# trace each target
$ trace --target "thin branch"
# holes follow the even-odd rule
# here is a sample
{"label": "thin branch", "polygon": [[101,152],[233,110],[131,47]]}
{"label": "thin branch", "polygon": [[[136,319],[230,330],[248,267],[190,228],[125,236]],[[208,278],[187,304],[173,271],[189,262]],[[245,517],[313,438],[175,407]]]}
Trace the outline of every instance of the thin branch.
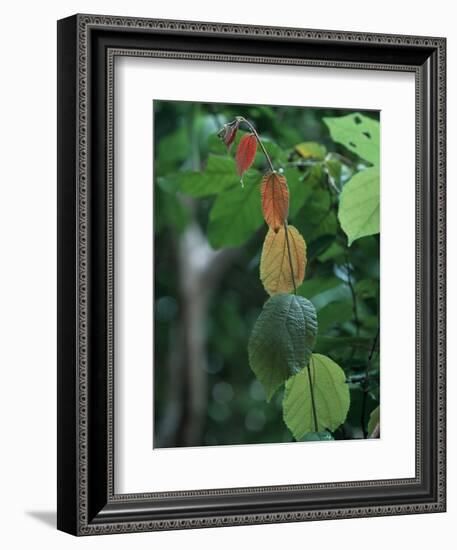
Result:
{"label": "thin branch", "polygon": [[289,263],[291,274],[292,281],[294,290],[294,294],[296,294],[297,290],[295,280],[293,266],[291,252],[289,238],[289,234],[288,224],[286,220],[284,224],[286,242],[288,254]]}
{"label": "thin branch", "polygon": [[322,164],[322,161],[318,160],[311,159],[309,160],[305,160],[293,161],[282,164],[281,165],[282,168],[287,167],[291,167],[304,168],[317,165]]}
{"label": "thin branch", "polygon": [[346,263],[347,279],[348,285],[350,289],[352,301],[353,314],[354,318],[354,323],[356,327],[356,336],[360,335],[359,334],[360,324],[358,314],[357,302],[355,290],[352,281],[350,271],[350,267],[349,258],[346,252]]}
{"label": "thin branch", "polygon": [[[244,122],[255,136],[257,141],[259,144],[270,167],[272,172],[275,172],[275,170],[270,157],[267,152],[256,130],[252,124],[247,120],[243,117],[240,116],[235,118],[241,122]],[[289,263],[294,291],[295,295],[297,291],[294,273],[293,266],[290,244],[289,237],[288,223],[285,220],[284,226],[286,243],[288,254]]]}
{"label": "thin branch", "polygon": [[368,439],[368,434],[366,426],[366,404],[368,395],[369,383],[369,371],[371,366],[371,362],[376,348],[379,337],[379,327],[378,327],[371,349],[369,353],[366,365],[365,371],[365,375],[362,387],[363,391],[361,411],[361,425],[364,439]]}
{"label": "thin branch", "polygon": [[315,403],[314,391],[311,373],[311,369],[310,364],[312,361],[313,365],[313,370],[315,371],[314,361],[312,357],[311,357],[310,361],[307,366],[309,384],[310,388],[310,392],[312,408],[313,418],[314,428],[315,432],[318,432],[318,425],[316,408]]}

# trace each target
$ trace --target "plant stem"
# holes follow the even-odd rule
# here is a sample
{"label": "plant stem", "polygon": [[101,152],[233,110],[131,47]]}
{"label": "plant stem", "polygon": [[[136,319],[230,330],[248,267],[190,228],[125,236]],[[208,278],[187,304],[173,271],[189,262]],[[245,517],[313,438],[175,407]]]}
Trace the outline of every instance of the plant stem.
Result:
{"label": "plant stem", "polygon": [[[275,170],[270,157],[267,152],[256,130],[252,124],[242,116],[239,116],[235,118],[241,122],[245,123],[249,128],[260,146],[272,172],[275,172]],[[312,379],[310,363],[312,361],[312,357],[306,368],[307,368],[309,382],[313,419],[315,433],[318,432],[318,425],[314,391]],[[291,251],[289,237],[288,223],[285,219],[284,226],[286,243],[289,263],[294,292],[296,295],[297,290],[294,273]],[[313,363],[313,371],[314,369],[314,361]]]}
{"label": "plant stem", "polygon": [[350,289],[352,300],[353,311],[354,319],[354,323],[356,327],[356,336],[359,336],[359,331],[360,325],[358,315],[357,303],[355,290],[352,281],[350,271],[350,267],[349,258],[346,252],[346,265],[347,277],[348,285]]}
{"label": "plant stem", "polygon": [[289,237],[288,233],[289,233],[287,220],[286,222],[285,220],[284,225],[286,243],[288,254],[289,264],[291,275],[294,290],[294,294],[296,294],[297,290],[295,280],[292,259],[290,246]]}
{"label": "plant stem", "polygon": [[369,371],[371,364],[372,358],[374,354],[379,337],[379,327],[378,327],[367,361],[365,371],[365,375],[362,388],[363,388],[362,404],[361,409],[361,423],[364,439],[368,439],[368,433],[366,427],[366,404],[368,393]]}
{"label": "plant stem", "polygon": [[275,172],[275,170],[270,157],[267,152],[256,130],[252,124],[242,116],[235,117],[241,122],[244,122],[255,136],[257,141],[260,146],[272,172]]}
{"label": "plant stem", "polygon": [[[243,117],[239,116],[240,117],[236,117],[240,122],[244,122],[255,136],[257,141],[259,144],[269,165],[272,172],[275,172],[275,170],[271,160],[256,130],[252,124]],[[297,290],[295,280],[292,259],[290,245],[288,230],[288,224],[286,220],[284,224],[286,242],[288,254],[289,263],[294,291],[295,295]]]}
{"label": "plant stem", "polygon": [[[310,364],[312,360],[313,361],[312,356],[307,366],[309,384],[310,388],[310,392],[312,408],[313,418],[314,428],[315,432],[318,432],[318,426],[316,409],[315,402],[313,385],[312,380]],[[314,361],[313,363],[313,370],[314,368]]]}

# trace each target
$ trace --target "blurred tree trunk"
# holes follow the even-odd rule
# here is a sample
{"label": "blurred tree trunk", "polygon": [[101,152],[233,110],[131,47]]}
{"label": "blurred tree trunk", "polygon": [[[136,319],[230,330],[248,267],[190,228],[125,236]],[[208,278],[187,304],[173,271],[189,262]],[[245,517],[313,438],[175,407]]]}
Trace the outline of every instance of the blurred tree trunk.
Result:
{"label": "blurred tree trunk", "polygon": [[166,408],[158,432],[158,447],[189,446],[202,446],[207,407],[207,377],[206,322],[209,300],[224,273],[238,253],[239,249],[212,250],[206,238],[196,223],[191,223],[184,232],[178,242],[177,255],[181,312],[177,334],[171,335],[170,340],[167,387],[168,391]]}

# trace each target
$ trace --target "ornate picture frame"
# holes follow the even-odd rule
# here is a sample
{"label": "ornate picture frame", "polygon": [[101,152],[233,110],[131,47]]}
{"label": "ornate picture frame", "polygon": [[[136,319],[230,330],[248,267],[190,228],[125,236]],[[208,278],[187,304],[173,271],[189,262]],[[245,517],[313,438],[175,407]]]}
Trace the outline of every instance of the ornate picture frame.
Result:
{"label": "ornate picture frame", "polygon": [[[299,29],[93,15],[76,15],[58,21],[58,529],[76,535],[85,535],[405,514],[445,511],[445,277],[446,41],[442,38]],[[415,74],[416,162],[416,474],[414,478],[349,481],[308,484],[151,493],[117,494],[113,483],[114,395],[113,347],[114,343],[113,282],[115,277],[113,253],[114,59],[123,55],[171,59],[292,65],[406,72]]]}

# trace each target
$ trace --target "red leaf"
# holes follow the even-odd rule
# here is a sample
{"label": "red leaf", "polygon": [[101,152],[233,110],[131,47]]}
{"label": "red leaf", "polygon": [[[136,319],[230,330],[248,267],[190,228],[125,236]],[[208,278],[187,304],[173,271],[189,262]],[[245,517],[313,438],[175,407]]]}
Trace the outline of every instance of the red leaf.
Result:
{"label": "red leaf", "polygon": [[268,172],[263,178],[261,186],[262,209],[265,221],[274,232],[277,232],[287,219],[289,207],[289,193],[286,178],[282,175],[275,172]]}
{"label": "red leaf", "polygon": [[243,136],[240,141],[238,147],[236,154],[236,160],[237,174],[241,177],[244,172],[249,169],[253,162],[255,157],[257,146],[257,142],[256,138],[254,134],[249,134]]}

